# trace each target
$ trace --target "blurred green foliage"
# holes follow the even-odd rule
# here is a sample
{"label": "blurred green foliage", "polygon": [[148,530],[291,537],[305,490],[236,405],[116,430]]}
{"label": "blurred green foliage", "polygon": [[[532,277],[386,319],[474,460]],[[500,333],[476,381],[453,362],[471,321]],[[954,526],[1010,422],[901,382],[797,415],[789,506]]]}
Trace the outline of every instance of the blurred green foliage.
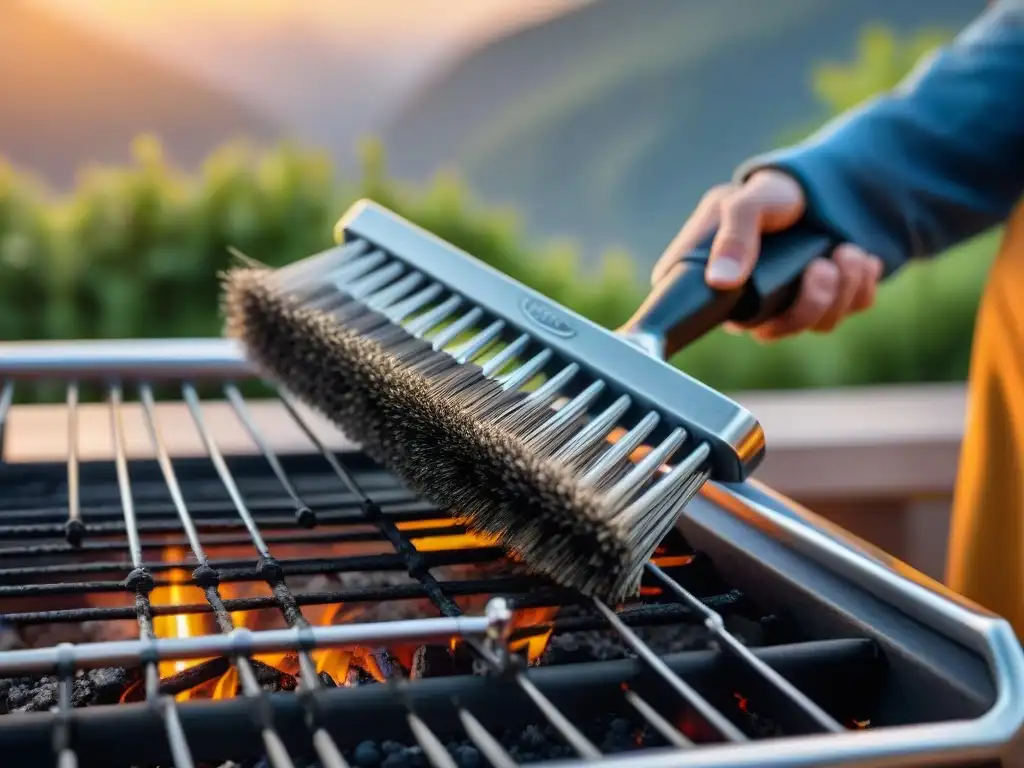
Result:
{"label": "blurred green foliage", "polygon": [[[610,253],[599,270],[585,271],[571,243],[529,243],[512,212],[477,205],[455,177],[440,174],[427,188],[411,188],[388,179],[382,149],[372,142],[364,147],[362,170],[357,179],[337,179],[326,156],[291,145],[260,153],[240,142],[216,152],[196,175],[182,175],[166,161],[156,140],[142,137],[136,144],[133,166],[89,169],[71,195],[57,200],[25,174],[0,166],[0,339],[206,336],[219,333],[217,273],[229,265],[228,245],[272,266],[289,262],[328,246],[335,221],[350,203],[361,197],[372,198],[488,263],[610,328],[624,321],[642,297],[647,281],[636,273],[626,253]],[[877,307],[828,336],[807,336],[764,347],[746,338],[716,333],[682,353],[675,362],[710,385],[722,389],[786,388],[886,382],[956,380],[965,375],[976,303],[996,240],[993,233],[932,264],[910,267],[882,291]],[[882,28],[865,31],[856,61],[822,66],[812,82],[817,96],[835,112],[894,84],[920,54],[942,37],[937,32],[900,40]]]}

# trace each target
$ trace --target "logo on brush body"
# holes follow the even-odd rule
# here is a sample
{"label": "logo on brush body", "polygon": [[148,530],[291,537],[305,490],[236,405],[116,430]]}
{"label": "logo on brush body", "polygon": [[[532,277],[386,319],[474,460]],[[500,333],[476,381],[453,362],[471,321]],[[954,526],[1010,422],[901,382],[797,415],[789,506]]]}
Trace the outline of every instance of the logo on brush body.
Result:
{"label": "logo on brush body", "polygon": [[558,311],[549,305],[535,298],[524,298],[520,305],[522,312],[529,320],[549,333],[565,338],[571,338],[576,334],[576,330],[571,326],[566,318]]}

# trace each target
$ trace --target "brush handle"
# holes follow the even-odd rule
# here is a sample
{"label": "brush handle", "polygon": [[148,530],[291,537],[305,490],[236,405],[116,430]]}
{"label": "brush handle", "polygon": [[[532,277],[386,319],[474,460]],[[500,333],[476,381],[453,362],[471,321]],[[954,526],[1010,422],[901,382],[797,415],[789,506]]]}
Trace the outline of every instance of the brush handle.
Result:
{"label": "brush handle", "polygon": [[716,290],[707,285],[704,274],[709,259],[712,237],[681,259],[654,288],[629,321],[618,332],[635,340],[649,352],[666,359],[727,321],[757,324],[781,315],[792,305],[799,292],[803,272],[817,258],[829,258],[837,243],[827,236],[800,227],[762,237],[760,257],[750,278],[743,287],[727,291]]}

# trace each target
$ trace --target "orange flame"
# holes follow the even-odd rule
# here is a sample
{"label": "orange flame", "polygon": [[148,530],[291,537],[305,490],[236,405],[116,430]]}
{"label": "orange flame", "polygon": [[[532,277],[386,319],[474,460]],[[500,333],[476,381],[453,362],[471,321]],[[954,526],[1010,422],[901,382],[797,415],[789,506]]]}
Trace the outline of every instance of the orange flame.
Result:
{"label": "orange flame", "polygon": [[[410,538],[410,543],[419,551],[463,550],[496,546],[498,542],[497,538],[467,531],[463,533],[454,533],[450,535],[434,535]],[[401,531],[412,531],[429,529],[454,528],[467,522],[457,518],[435,519],[397,522],[396,527]]]}
{"label": "orange flame", "polygon": [[[155,606],[170,606],[203,603],[204,597],[201,590],[188,584],[189,574],[183,569],[174,568],[168,571],[167,578],[171,584],[157,587],[150,594],[151,604]],[[154,633],[159,638],[182,638],[205,634],[208,629],[208,616],[201,614],[155,615],[153,622]],[[201,663],[203,659],[163,661],[159,663],[159,673],[161,678],[169,677]],[[172,547],[165,550],[162,558],[164,562],[178,562],[184,560],[184,552],[180,549]],[[178,701],[190,698],[191,692],[187,691],[178,695]]]}
{"label": "orange flame", "polygon": [[[398,529],[409,533],[411,542],[418,551],[462,550],[495,546],[497,540],[459,528],[465,520],[446,518],[399,522]],[[356,671],[384,683],[385,675],[372,652],[364,648],[330,648],[311,652],[311,660],[318,675],[326,673],[337,686],[351,685]],[[516,611],[513,616],[513,630],[540,627],[538,633],[513,641],[512,650],[525,653],[532,664],[538,661],[546,648],[552,631],[550,624],[558,609],[545,607]],[[185,568],[173,568],[166,573],[167,584],[154,589],[150,597],[154,606],[204,605],[206,601],[202,590],[190,583],[190,575]],[[154,631],[158,638],[183,638],[219,632],[213,615],[204,614],[177,614],[154,617]],[[178,701],[202,698],[221,699],[235,696],[239,687],[239,671],[233,666],[222,675],[176,695]],[[343,623],[356,619],[366,608],[358,605],[329,604],[303,607],[303,614],[312,625],[321,626]],[[234,610],[230,614],[234,627],[258,630],[283,626],[283,619],[275,609]],[[221,597],[226,600],[273,596],[269,586],[261,582],[223,582],[220,587]],[[296,678],[301,671],[296,653],[271,653],[254,656],[253,660]],[[193,659],[159,662],[159,675],[164,680],[209,660]],[[392,655],[407,668],[411,666],[414,648],[400,646],[389,649]],[[180,548],[171,547],[164,550],[162,558],[165,563],[184,562],[187,554]],[[125,693],[125,700],[132,700],[141,692],[133,688]],[[452,650],[457,649],[457,638],[450,641]],[[433,528],[433,533],[428,535],[416,534]]]}
{"label": "orange flame", "polygon": [[558,611],[558,607],[541,607],[518,610],[513,613],[512,624],[513,630],[536,627],[544,627],[543,631],[509,643],[509,648],[512,652],[519,653],[525,648],[529,663],[534,664],[540,659],[546,649],[553,630],[553,621]]}

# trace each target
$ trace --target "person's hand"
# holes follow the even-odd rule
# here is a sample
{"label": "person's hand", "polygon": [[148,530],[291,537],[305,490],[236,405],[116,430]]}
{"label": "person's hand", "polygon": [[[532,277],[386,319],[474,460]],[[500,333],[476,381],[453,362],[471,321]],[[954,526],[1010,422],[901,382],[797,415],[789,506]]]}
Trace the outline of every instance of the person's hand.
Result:
{"label": "person's hand", "polygon": [[[652,281],[656,283],[669,269],[717,228],[705,277],[708,285],[721,290],[736,288],[746,282],[759,256],[761,235],[783,230],[795,224],[805,213],[805,197],[800,185],[790,176],[774,169],[755,172],[743,185],[723,185],[708,192],[654,268]],[[800,291],[792,307],[780,316],[748,330],[758,339],[771,340],[808,330],[822,332],[831,331],[845,318],[868,308],[873,304],[883,269],[882,261],[854,244],[846,243],[837,247],[831,259],[818,259],[805,270]],[[730,324],[730,331],[742,330]]]}

